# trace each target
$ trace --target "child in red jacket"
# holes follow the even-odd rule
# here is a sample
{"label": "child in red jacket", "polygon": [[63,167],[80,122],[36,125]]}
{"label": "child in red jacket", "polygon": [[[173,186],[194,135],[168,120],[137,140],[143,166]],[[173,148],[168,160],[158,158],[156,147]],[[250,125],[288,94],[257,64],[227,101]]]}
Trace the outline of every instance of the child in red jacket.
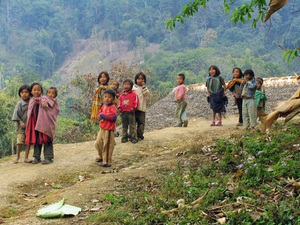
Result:
{"label": "child in red jacket", "polygon": [[128,141],[128,135],[127,131],[129,126],[131,141],[134,144],[138,142],[137,137],[136,126],[135,111],[138,107],[139,103],[139,101],[138,97],[135,92],[132,91],[133,86],[133,82],[129,79],[127,79],[123,82],[123,86],[124,92],[121,93],[118,109],[121,114],[122,112],[121,120],[122,118],[122,125],[123,129],[122,134],[122,138],[121,142],[124,143]]}
{"label": "child in red jacket", "polygon": [[114,148],[114,135],[115,125],[117,117],[117,111],[115,106],[113,102],[115,98],[115,91],[111,89],[109,89],[104,92],[104,101],[105,105],[103,105],[99,111],[97,118],[100,120],[100,125],[99,123],[100,128],[101,128],[96,141],[95,146],[98,152],[98,158],[95,160],[100,163],[99,164],[100,166],[105,167],[111,167],[112,156]]}

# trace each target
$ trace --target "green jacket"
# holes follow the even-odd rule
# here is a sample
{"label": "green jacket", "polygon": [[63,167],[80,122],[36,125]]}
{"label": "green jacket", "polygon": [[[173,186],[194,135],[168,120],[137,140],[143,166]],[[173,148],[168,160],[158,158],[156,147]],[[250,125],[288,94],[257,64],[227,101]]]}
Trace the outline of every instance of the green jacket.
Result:
{"label": "green jacket", "polygon": [[258,107],[260,100],[263,100],[264,102],[263,108],[265,111],[265,103],[267,100],[266,94],[262,91],[260,91],[256,90],[255,93],[254,99],[256,103],[256,107]]}

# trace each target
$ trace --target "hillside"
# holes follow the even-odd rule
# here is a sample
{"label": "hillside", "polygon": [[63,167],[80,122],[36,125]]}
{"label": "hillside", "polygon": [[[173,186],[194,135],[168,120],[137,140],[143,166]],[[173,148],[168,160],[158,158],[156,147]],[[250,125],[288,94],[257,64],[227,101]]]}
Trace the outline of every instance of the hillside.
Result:
{"label": "hillside", "polygon": [[[215,137],[228,137],[234,133],[241,132],[235,126],[235,117],[225,118],[224,126],[217,129],[207,126],[202,125],[209,122],[202,119],[193,120],[188,128],[167,128],[146,133],[145,140],[134,145],[130,143],[120,144],[120,138],[116,138],[117,144],[114,151],[113,160],[113,167],[110,169],[119,171],[115,173],[102,174],[106,169],[99,167],[95,161],[96,153],[93,142],[63,145],[59,144],[54,146],[55,150],[55,156],[54,163],[47,165],[33,165],[24,163],[21,161],[17,164],[12,163],[13,157],[6,157],[0,161],[0,166],[2,174],[0,178],[0,186],[1,190],[0,197],[0,221],[9,224],[70,224],[77,218],[47,220],[35,217],[35,213],[46,204],[51,204],[65,197],[67,204],[75,205],[82,208],[89,207],[92,199],[101,199],[105,193],[114,193],[114,187],[123,184],[117,179],[124,180],[132,179],[139,176],[149,180],[155,179],[155,173],[161,168],[172,168],[177,160],[183,161],[192,157],[187,147],[192,144],[207,145],[211,145]],[[89,179],[82,182],[78,182],[79,176],[90,175]],[[202,158],[203,165],[210,162],[210,157],[206,156]],[[52,183],[62,186],[62,189],[56,189],[51,186]],[[84,212],[77,217],[84,217],[92,213]],[[184,156],[178,158],[176,154],[182,152],[186,152]],[[210,135],[213,130],[216,136]],[[77,222],[81,224],[87,224],[83,222]],[[32,156],[32,150],[29,155]]]}

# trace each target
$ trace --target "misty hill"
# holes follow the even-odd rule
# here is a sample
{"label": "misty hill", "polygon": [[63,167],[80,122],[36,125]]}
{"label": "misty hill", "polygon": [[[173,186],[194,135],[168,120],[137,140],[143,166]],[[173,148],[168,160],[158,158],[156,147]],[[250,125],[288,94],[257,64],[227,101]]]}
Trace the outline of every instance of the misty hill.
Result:
{"label": "misty hill", "polygon": [[[182,25],[178,24],[173,32],[165,31],[163,24],[165,20],[174,16],[182,10],[182,6],[191,0],[145,0],[128,1],[124,0],[96,1],[64,0],[60,1],[30,0],[13,0],[0,2],[0,63],[4,63],[4,79],[9,80],[21,73],[30,71],[38,75],[41,80],[50,78],[62,65],[66,66],[66,60],[70,53],[84,50],[87,46],[80,45],[82,49],[77,49],[79,40],[85,40],[95,43],[93,54],[81,55],[80,59],[96,58],[90,72],[103,68],[114,60],[119,59],[117,55],[131,58],[138,57],[142,61],[141,68],[150,68],[153,78],[150,84],[161,89],[171,88],[173,75],[184,71],[188,76],[187,82],[191,84],[201,82],[207,73],[207,68],[212,64],[217,64],[225,76],[230,77],[232,66],[239,66],[243,69],[250,67],[261,73],[263,77],[292,75],[293,72],[298,72],[297,62],[292,62],[289,68],[282,60],[283,50],[277,48],[278,43],[292,48],[299,34],[300,14],[293,14],[293,22],[290,27],[292,8],[299,9],[300,2],[288,2],[286,6],[272,16],[272,24],[258,24],[258,29],[253,29],[249,23],[233,26],[228,21],[229,15],[221,11],[223,2],[209,2],[206,10],[202,9]],[[155,54],[146,47],[150,45],[158,45],[161,51]],[[126,51],[132,51],[132,55],[124,56]],[[247,48],[252,50],[247,54]],[[243,1],[237,1],[238,5]],[[99,40],[103,44],[98,44]]]}

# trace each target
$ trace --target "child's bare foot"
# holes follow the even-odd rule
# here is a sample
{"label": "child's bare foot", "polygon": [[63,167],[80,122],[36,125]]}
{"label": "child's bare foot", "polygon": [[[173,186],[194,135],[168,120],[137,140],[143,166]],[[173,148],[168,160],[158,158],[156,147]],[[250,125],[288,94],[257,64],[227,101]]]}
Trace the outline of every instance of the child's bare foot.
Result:
{"label": "child's bare foot", "polygon": [[237,106],[237,104],[235,103],[231,106]]}
{"label": "child's bare foot", "polygon": [[33,161],[31,160],[30,160],[27,158],[23,160],[25,161],[23,162],[27,163],[31,163]]}
{"label": "child's bare foot", "polygon": [[19,158],[17,157],[13,160],[13,163],[16,163],[14,164],[18,163]]}

